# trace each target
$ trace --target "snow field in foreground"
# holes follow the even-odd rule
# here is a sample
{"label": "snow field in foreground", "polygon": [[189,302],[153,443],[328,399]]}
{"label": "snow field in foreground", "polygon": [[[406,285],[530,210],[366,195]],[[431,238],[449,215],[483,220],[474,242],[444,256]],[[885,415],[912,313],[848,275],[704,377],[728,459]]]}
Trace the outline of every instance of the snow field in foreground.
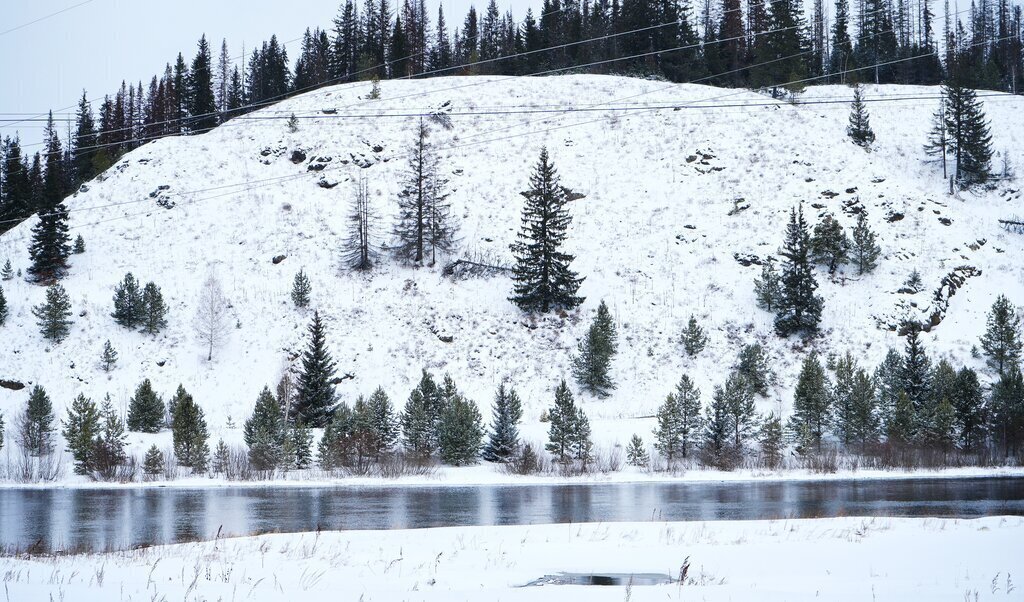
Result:
{"label": "snow field in foreground", "polygon": [[[519,600],[562,602],[566,600],[878,600],[1023,600],[1024,588],[1014,582],[1024,578],[1024,517],[992,517],[972,520],[851,518],[803,520],[549,525],[267,535],[103,554],[47,558],[0,558],[0,570],[9,600],[73,600],[77,602],[188,600],[418,601]],[[544,575],[560,573],[664,573],[677,577],[685,560],[690,559],[686,583],[656,586],[521,586]]]}

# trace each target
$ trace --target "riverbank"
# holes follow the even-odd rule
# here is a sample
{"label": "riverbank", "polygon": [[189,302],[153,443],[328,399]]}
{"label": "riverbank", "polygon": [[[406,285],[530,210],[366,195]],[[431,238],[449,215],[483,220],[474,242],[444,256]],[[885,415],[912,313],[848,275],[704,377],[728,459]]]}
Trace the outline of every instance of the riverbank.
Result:
{"label": "riverbank", "polygon": [[279,475],[272,479],[232,480],[219,476],[189,476],[170,480],[136,481],[126,483],[98,482],[84,476],[68,475],[51,482],[22,483],[15,480],[0,480],[0,488],[33,489],[63,489],[74,488],[97,489],[149,488],[250,487],[372,487],[377,488],[426,486],[519,486],[585,484],[691,482],[695,483],[722,482],[824,481],[902,479],[947,479],[1009,477],[1024,477],[1024,467],[978,467],[904,470],[885,470],[869,469],[822,472],[796,468],[779,470],[745,469],[726,471],[699,468],[686,470],[651,472],[628,466],[615,471],[598,471],[576,475],[542,474],[524,475],[510,474],[497,465],[482,463],[467,467],[436,466],[417,474],[393,477],[332,475],[318,470],[293,471]]}
{"label": "riverbank", "polygon": [[[0,558],[8,600],[67,599],[81,602],[155,599],[276,601],[300,598],[307,602],[334,600],[526,600],[542,602],[572,599],[630,601],[665,600],[907,600],[1022,599],[1024,587],[1015,585],[1024,551],[1024,517],[993,517],[977,519],[839,518],[802,520],[548,525],[278,534],[140,549],[114,553],[54,557]],[[687,565],[685,581],[662,585],[606,586],[553,585],[522,587],[536,579],[565,572],[589,574],[658,573],[677,579]]]}

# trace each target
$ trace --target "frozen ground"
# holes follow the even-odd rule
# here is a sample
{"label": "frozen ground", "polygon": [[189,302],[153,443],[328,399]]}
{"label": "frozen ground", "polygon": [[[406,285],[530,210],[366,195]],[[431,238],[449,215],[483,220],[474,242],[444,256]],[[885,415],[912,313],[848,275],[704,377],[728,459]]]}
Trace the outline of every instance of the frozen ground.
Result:
{"label": "frozen ground", "polygon": [[[993,517],[973,520],[848,518],[776,521],[581,524],[366,532],[331,532],[261,536],[160,547],[100,555],[0,558],[0,577],[8,600],[142,601],[159,600],[300,600],[430,601],[523,600],[560,602],[566,600],[707,600],[956,601],[1024,599],[1024,587],[1017,585],[1024,568],[1024,518]],[[661,573],[677,578],[688,561],[686,583],[646,586],[522,586],[540,577],[562,573]]]}
{"label": "frozen ground", "polygon": [[[296,97],[201,136],[163,139],[127,155],[109,173],[69,200],[72,234],[85,236],[88,252],[73,256],[67,287],[75,316],[70,337],[59,346],[43,342],[30,311],[45,291],[19,279],[3,283],[11,314],[0,332],[0,377],[30,385],[19,392],[0,388],[0,411],[9,419],[24,406],[31,383],[44,385],[60,415],[78,392],[99,401],[109,392],[121,409],[144,376],[166,397],[181,382],[205,409],[213,440],[241,443],[241,427],[260,390],[294,366],[312,311],[298,311],[288,300],[293,275],[302,267],[313,280],[313,305],[325,315],[331,351],[343,376],[338,393],[347,403],[383,385],[399,410],[423,368],[450,374],[487,417],[496,384],[509,377],[525,399],[524,435],[543,442],[546,425],[539,422],[600,299],[610,304],[622,340],[612,373],[619,387],[610,399],[581,398],[599,448],[625,444],[634,431],[650,442],[654,411],[685,371],[695,379],[707,401],[744,343],[764,342],[780,379],[759,409],[787,412],[804,345],[772,335],[770,315],[754,307],[752,283],[760,268],[736,260],[776,252],[790,208],[802,200],[812,222],[829,212],[851,228],[858,203],[867,210],[885,255],[876,274],[818,274],[825,303],[823,337],[812,344],[824,353],[850,352],[872,366],[900,339],[886,327],[909,315],[923,319],[937,309],[931,298],[943,277],[962,265],[978,270],[952,298],[943,321],[923,338],[929,354],[982,368],[970,354],[997,293],[1024,303],[1024,237],[1000,230],[996,219],[1024,211],[1018,183],[950,198],[937,166],[925,162],[922,147],[937,100],[935,87],[868,86],[867,98],[902,97],[903,101],[868,104],[878,143],[868,154],[844,137],[850,88],[836,86],[809,88],[802,98],[844,102],[794,106],[751,92],[605,76],[566,76],[546,78],[450,78],[382,83],[382,100],[365,101],[370,84],[343,85]],[[511,286],[506,277],[451,282],[436,268],[411,269],[387,260],[370,277],[343,271],[338,253],[355,178],[367,176],[382,234],[389,232],[415,117],[387,115],[450,110],[454,129],[433,134],[454,192],[451,198],[461,225],[461,251],[508,258],[530,169],[542,145],[548,146],[565,184],[587,195],[570,206],[575,220],[568,240],[587,300],[580,310],[562,316],[526,317],[506,300]],[[170,306],[169,327],[156,338],[118,328],[109,316],[114,285],[128,272],[159,283]],[[211,270],[219,277],[232,303],[234,329],[211,363],[192,329],[195,304],[202,281]],[[1024,166],[1024,120],[1020,119],[1021,97],[985,96],[996,151]],[[682,110],[561,114],[459,115],[473,111],[582,107],[601,102],[681,105]],[[710,330],[709,348],[694,361],[685,357],[677,335],[692,313]],[[0,263],[9,256],[16,269],[26,269],[31,221],[0,237]],[[121,359],[109,376],[97,366],[104,340],[110,338]],[[167,432],[155,436],[131,435],[131,451],[139,456],[152,443],[169,448]],[[926,289],[915,296],[896,292],[914,267],[921,271]],[[299,132],[289,133],[283,121],[254,118],[293,113],[302,117]],[[297,164],[289,160],[298,149],[307,157]]]}

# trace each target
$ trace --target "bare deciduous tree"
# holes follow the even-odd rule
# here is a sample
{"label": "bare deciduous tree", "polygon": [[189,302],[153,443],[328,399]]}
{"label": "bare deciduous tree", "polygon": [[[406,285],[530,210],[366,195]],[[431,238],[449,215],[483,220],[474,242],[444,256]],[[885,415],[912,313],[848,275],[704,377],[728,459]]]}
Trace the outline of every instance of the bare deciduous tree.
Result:
{"label": "bare deciduous tree", "polygon": [[228,303],[219,282],[214,275],[210,274],[204,284],[199,297],[194,325],[197,334],[200,339],[208,348],[208,361],[212,361],[212,354],[215,347],[219,347],[227,336],[229,331],[228,308]]}
{"label": "bare deciduous tree", "polygon": [[377,217],[370,206],[368,186],[365,177],[361,177],[357,183],[357,188],[349,218],[349,235],[344,244],[344,261],[352,270],[363,271],[370,270],[376,261],[378,253],[371,240],[375,237]]}

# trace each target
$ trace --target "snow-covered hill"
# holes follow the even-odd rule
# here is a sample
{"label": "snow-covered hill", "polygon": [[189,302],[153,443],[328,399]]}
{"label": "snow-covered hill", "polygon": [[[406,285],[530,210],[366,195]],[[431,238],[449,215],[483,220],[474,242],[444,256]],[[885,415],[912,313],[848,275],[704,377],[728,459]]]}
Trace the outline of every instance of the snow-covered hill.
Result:
{"label": "snow-covered hill", "polygon": [[[527,436],[542,439],[541,415],[600,299],[609,303],[622,340],[613,371],[619,387],[608,400],[582,399],[599,442],[623,441],[634,431],[647,437],[654,422],[648,418],[684,372],[691,374],[709,399],[713,385],[722,381],[742,344],[759,340],[769,348],[780,379],[761,409],[787,410],[804,345],[772,335],[770,315],[754,307],[752,283],[760,268],[748,256],[765,257],[778,249],[789,210],[802,200],[812,223],[831,212],[849,229],[857,202],[867,210],[884,252],[880,268],[872,275],[818,273],[825,302],[823,336],[812,344],[824,353],[848,351],[872,366],[899,339],[885,327],[908,313],[923,319],[933,312],[932,292],[959,266],[977,270],[953,296],[943,321],[923,338],[930,353],[981,366],[969,353],[984,325],[985,314],[998,292],[1024,304],[1024,237],[1001,231],[996,218],[1024,211],[1018,183],[951,198],[938,165],[925,163],[922,147],[937,102],[935,87],[868,86],[866,98],[912,97],[868,105],[878,142],[868,154],[845,137],[846,103],[794,106],[751,92],[605,76],[567,76],[544,78],[455,78],[383,82],[381,100],[367,100],[370,83],[336,86],[296,97],[200,136],[159,140],[133,152],[68,201],[73,231],[88,242],[65,281],[76,318],[69,338],[57,346],[43,341],[31,312],[45,289],[18,279],[3,284],[10,308],[8,323],[0,329],[0,378],[44,385],[60,413],[79,391],[99,401],[108,392],[123,408],[141,378],[148,377],[165,396],[181,382],[206,410],[213,437],[240,440],[240,426],[263,385],[274,385],[302,347],[313,306],[326,317],[331,350],[345,379],[337,389],[346,402],[382,384],[400,409],[422,368],[450,373],[486,415],[500,379],[510,378],[525,400]],[[454,192],[451,199],[461,226],[461,252],[506,257],[518,225],[528,173],[545,144],[566,185],[587,195],[570,206],[574,219],[568,244],[584,281],[585,305],[566,316],[527,317],[506,300],[511,287],[507,277],[451,281],[436,268],[411,269],[387,260],[369,276],[346,272],[339,255],[356,178],[366,175],[383,235],[389,231],[417,112],[449,111],[454,128],[433,133]],[[114,285],[128,272],[161,286],[170,309],[168,329],[155,338],[118,327],[110,316]],[[199,289],[209,271],[216,274],[229,296],[237,326],[209,363],[192,326]],[[986,96],[998,167],[1005,152],[1014,165],[1024,165],[1022,97]],[[27,269],[31,220],[0,237],[0,263],[9,256],[16,269]],[[677,335],[693,313],[710,329],[710,345],[696,361],[686,358]],[[507,112],[603,104],[684,104],[677,110],[558,113]],[[314,284],[312,308],[298,311],[288,298],[293,276],[302,267]],[[0,411],[9,418],[23,406],[29,391],[0,389]],[[848,100],[850,88],[830,86],[807,89],[803,100]],[[100,351],[109,337],[121,358],[109,376],[99,368]],[[914,296],[896,292],[914,267],[922,273],[926,291]],[[294,134],[278,115],[304,116]],[[135,449],[149,441],[133,434]]]}

